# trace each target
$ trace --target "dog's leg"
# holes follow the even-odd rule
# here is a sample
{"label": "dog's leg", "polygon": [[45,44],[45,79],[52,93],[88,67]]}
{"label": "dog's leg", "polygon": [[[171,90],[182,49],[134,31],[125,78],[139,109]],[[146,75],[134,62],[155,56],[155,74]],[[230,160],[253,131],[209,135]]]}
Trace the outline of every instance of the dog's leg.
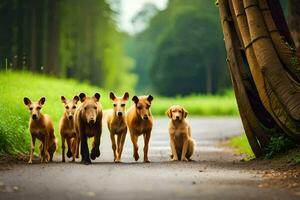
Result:
{"label": "dog's leg", "polygon": [[82,132],[80,133],[81,139],[81,150],[82,162],[87,165],[92,163],[91,162],[91,161],[89,157],[89,151],[87,141],[87,135]]}
{"label": "dog's leg", "polygon": [[28,163],[31,164],[32,163],[34,150],[36,138],[35,137],[31,135],[31,142],[30,157]]}
{"label": "dog's leg", "polygon": [[62,144],[62,162],[65,162],[65,137],[63,136],[61,136]]}
{"label": "dog's leg", "polygon": [[112,148],[114,156],[114,160],[115,162],[117,158],[116,145],[115,137],[114,133],[111,132],[110,135],[111,140],[112,144]]}
{"label": "dog's leg", "polygon": [[119,159],[121,162],[121,158],[124,145],[127,132],[126,130],[125,132],[121,134],[121,139],[119,147]]}
{"label": "dog's leg", "polygon": [[186,157],[189,161],[192,161],[191,156],[193,155],[194,151],[194,146],[195,144],[193,139],[189,139],[188,142],[189,140],[188,145],[188,149]]}
{"label": "dog's leg", "polygon": [[121,141],[122,133],[119,133],[117,136],[117,156],[115,162],[120,162],[120,155]]}
{"label": "dog's leg", "polygon": [[184,137],[183,140],[184,140],[183,145],[181,157],[181,161],[188,161],[188,158],[187,160],[186,155],[188,147],[189,141],[187,137]]}
{"label": "dog's leg", "polygon": [[138,140],[138,136],[136,134],[132,133],[131,134],[131,138],[133,145],[133,156],[136,162],[139,158],[138,149],[138,142],[137,144]]}
{"label": "dog's leg", "polygon": [[[81,140],[79,136],[76,136],[75,139],[75,143],[76,141],[75,146],[75,152],[76,158],[79,158],[79,147]],[[75,159],[74,160],[75,162]]]}
{"label": "dog's leg", "polygon": [[76,154],[77,140],[77,138],[75,137],[73,138],[71,138],[70,141],[72,153],[72,162],[75,162]]}
{"label": "dog's leg", "polygon": [[151,132],[149,132],[144,134],[143,133],[144,139],[144,162],[147,163],[151,161],[148,159],[148,147],[151,134]]}
{"label": "dog's leg", "polygon": [[73,156],[72,149],[72,144],[71,140],[73,140],[69,137],[67,138],[66,138],[68,149],[67,153],[67,157],[70,158]]}
{"label": "dog's leg", "polygon": [[178,157],[176,149],[176,147],[174,139],[174,135],[172,134],[170,134],[170,142],[172,154],[172,158],[171,156],[172,161],[178,161]]}
{"label": "dog's leg", "polygon": [[101,127],[100,129],[100,133],[96,133],[94,137],[93,147],[91,153],[91,159],[94,160],[98,157],[100,156],[100,143],[101,131]]}
{"label": "dog's leg", "polygon": [[46,131],[44,140],[43,155],[43,162],[48,162],[50,158],[49,151],[48,153],[49,141],[49,133],[47,132]]}

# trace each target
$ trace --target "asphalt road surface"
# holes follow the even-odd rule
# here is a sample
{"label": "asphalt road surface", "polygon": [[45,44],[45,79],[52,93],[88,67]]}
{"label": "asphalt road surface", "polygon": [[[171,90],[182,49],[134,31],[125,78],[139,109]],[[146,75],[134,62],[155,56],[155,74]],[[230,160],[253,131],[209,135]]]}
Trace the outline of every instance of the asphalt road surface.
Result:
{"label": "asphalt road surface", "polygon": [[147,199],[151,200],[160,199],[186,199],[300,199],[286,191],[277,189],[258,187],[261,179],[257,174],[245,169],[239,165],[239,157],[233,155],[232,150],[218,145],[220,141],[232,136],[241,134],[243,129],[240,119],[236,118],[189,118],[192,129],[192,134],[197,143],[196,152],[193,158],[195,162],[171,162],[169,158],[168,119],[162,118],[156,118],[150,142],[149,158],[152,162],[148,164],[142,163],[142,155],[143,139],[139,139],[140,160],[136,163],[132,156],[132,147],[129,134],[127,135],[123,158],[123,163],[117,164],[113,163],[113,156],[108,131],[104,128],[101,143],[101,156],[89,166],[71,162],[61,163],[61,157],[57,155],[54,163],[46,164],[40,164],[36,158],[33,164],[21,163],[1,164],[0,173],[0,199],[6,200],[13,199],[53,199],[57,200],[62,199],[115,199],[134,200]]}

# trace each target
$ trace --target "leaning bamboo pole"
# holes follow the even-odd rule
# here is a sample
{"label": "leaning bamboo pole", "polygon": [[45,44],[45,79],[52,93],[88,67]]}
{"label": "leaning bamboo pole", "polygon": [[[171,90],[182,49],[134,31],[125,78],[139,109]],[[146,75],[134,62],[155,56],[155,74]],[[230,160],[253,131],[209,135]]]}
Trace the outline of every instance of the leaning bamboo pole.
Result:
{"label": "leaning bamboo pole", "polygon": [[269,33],[273,42],[275,48],[279,57],[283,64],[294,78],[299,82],[300,80],[300,59],[297,57],[295,49],[292,48],[281,35],[273,19],[273,17],[266,0],[260,0],[259,3],[259,8],[261,9],[264,19],[266,25]]}
{"label": "leaning bamboo pole", "polygon": [[[248,63],[256,86],[261,100],[264,106],[268,112],[280,127],[287,132],[293,132],[297,130],[292,126],[287,126],[286,120],[288,118],[287,114],[283,108],[280,105],[279,101],[275,95],[274,95],[272,90],[268,90],[268,94],[266,88],[269,88],[268,83],[265,82],[262,72],[259,66],[253,49],[247,20],[243,4],[243,2],[239,0],[231,0],[232,6],[232,13],[234,16],[235,25],[236,29],[240,32],[241,42],[245,51]],[[270,102],[270,96],[272,96],[272,100]]]}
{"label": "leaning bamboo pole", "polygon": [[242,56],[240,50],[240,44],[237,38],[238,38],[237,33],[231,20],[232,18],[230,14],[228,0],[219,0],[219,6],[220,16],[222,24],[225,42],[225,45],[227,52],[229,69],[236,97],[239,110],[241,117],[246,133],[248,140],[253,151],[256,156],[260,156],[263,152],[263,149],[257,139],[257,133],[261,133],[265,132],[256,116],[251,104],[247,93],[244,81],[242,77],[242,73],[243,63]]}
{"label": "leaning bamboo pole", "polygon": [[300,133],[298,123],[300,120],[300,85],[295,81],[288,75],[283,67],[275,49],[272,42],[265,24],[263,16],[259,8],[257,0],[243,0],[244,7],[246,14],[253,48],[256,58],[264,77],[267,84],[267,94],[269,90],[271,94],[273,92],[278,99],[283,109],[287,114],[293,121],[290,125],[297,130],[292,132],[293,133],[287,132],[296,139],[300,139]]}

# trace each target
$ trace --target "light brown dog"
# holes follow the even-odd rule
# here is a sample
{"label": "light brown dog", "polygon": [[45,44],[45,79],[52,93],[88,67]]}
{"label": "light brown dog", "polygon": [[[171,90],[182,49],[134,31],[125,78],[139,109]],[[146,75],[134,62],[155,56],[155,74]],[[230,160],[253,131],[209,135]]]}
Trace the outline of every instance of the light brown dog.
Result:
{"label": "light brown dog", "polygon": [[79,100],[79,96],[73,96],[75,97],[71,100],[67,100],[64,96],[61,96],[61,100],[64,105],[65,109],[65,110],[60,120],[59,128],[61,136],[62,146],[62,162],[65,162],[65,140],[67,143],[68,148],[67,155],[69,159],[72,155],[72,161],[75,161],[76,153],[76,146],[75,142],[76,134],[74,123],[74,116],[76,109],[76,105]]}
{"label": "light brown dog", "polygon": [[[79,134],[80,140],[80,150],[82,158],[82,163],[86,164],[90,164],[91,162],[90,158],[93,160],[100,156],[100,140],[102,132],[102,107],[99,101],[100,97],[100,93],[95,93],[95,95],[91,97],[87,97],[84,93],[80,93],[79,98],[82,103],[76,110],[74,117],[75,129],[77,134]],[[92,146],[91,154],[89,154],[88,144],[87,139],[94,136],[93,148]],[[76,142],[77,150],[79,142]]]}
{"label": "light brown dog", "polygon": [[[123,97],[116,97],[112,91],[110,94],[110,98],[113,102],[113,112],[111,113],[107,116],[107,122],[108,128],[110,132],[110,136],[112,144],[112,148],[114,155],[114,162],[121,162],[121,157],[125,140],[127,132],[127,126],[125,118],[125,109],[126,103],[129,97],[129,96],[128,92],[125,93]],[[116,144],[115,137],[116,135],[117,137],[117,142]]]}
{"label": "light brown dog", "polygon": [[53,160],[53,156],[57,148],[57,141],[55,137],[54,132],[53,124],[49,116],[45,115],[40,112],[45,102],[45,97],[43,97],[37,102],[31,102],[30,98],[25,97],[24,100],[24,104],[29,108],[30,112],[29,128],[31,135],[31,141],[30,158],[28,162],[28,163],[32,163],[35,144],[36,138],[40,140],[41,142],[39,149],[40,149],[40,156],[41,162],[46,162],[51,161]]}
{"label": "light brown dog", "polygon": [[130,132],[131,140],[133,144],[133,156],[136,162],[139,158],[138,149],[138,137],[143,134],[144,140],[144,162],[151,162],[148,158],[148,147],[152,129],[153,121],[152,115],[150,109],[151,103],[153,99],[154,98],[150,95],[148,96],[141,96],[139,97],[135,96],[131,99],[134,101],[134,105],[130,108],[126,114],[126,119],[128,127]]}
{"label": "light brown dog", "polygon": [[194,151],[194,140],[192,139],[191,130],[190,126],[186,120],[188,113],[184,108],[178,105],[173,105],[175,106],[170,107],[166,113],[169,118],[171,119],[169,126],[170,145],[171,147],[171,158],[173,161],[177,161],[180,157],[182,161],[191,161],[191,157]]}

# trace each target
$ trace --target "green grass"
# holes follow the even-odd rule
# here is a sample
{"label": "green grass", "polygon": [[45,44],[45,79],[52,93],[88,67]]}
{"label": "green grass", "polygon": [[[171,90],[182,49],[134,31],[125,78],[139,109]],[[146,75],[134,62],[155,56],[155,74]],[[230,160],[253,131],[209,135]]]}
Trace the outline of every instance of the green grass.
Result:
{"label": "green grass", "polygon": [[237,136],[232,138],[228,141],[228,145],[234,148],[236,152],[236,153],[246,155],[246,159],[250,159],[255,158],[255,157],[252,151],[247,139],[246,134],[242,134],[241,136]]}
{"label": "green grass", "polygon": [[[101,93],[101,103],[105,109],[110,109],[112,106],[108,96],[109,91],[107,91],[95,86],[73,80],[60,79],[44,75],[18,71],[11,71],[3,72],[0,72],[0,92],[1,96],[0,101],[0,155],[23,153],[28,152],[30,145],[30,135],[28,129],[29,112],[27,107],[23,104],[23,98],[27,97],[36,102],[40,97],[45,96],[47,101],[43,107],[42,112],[50,115],[55,125],[55,133],[60,142],[58,127],[59,120],[64,110],[63,106],[60,100],[60,96],[63,95],[68,98],[73,98],[74,95],[78,95],[80,92],[84,92],[88,95],[92,95],[96,92]],[[238,113],[234,96],[232,92],[223,96],[198,96],[167,98],[154,96],[152,111],[154,115],[164,115],[168,107],[174,104],[179,104],[183,106],[188,110],[190,115],[237,115]],[[124,91],[116,91],[118,95],[123,94]],[[128,102],[129,107],[133,102]]]}

